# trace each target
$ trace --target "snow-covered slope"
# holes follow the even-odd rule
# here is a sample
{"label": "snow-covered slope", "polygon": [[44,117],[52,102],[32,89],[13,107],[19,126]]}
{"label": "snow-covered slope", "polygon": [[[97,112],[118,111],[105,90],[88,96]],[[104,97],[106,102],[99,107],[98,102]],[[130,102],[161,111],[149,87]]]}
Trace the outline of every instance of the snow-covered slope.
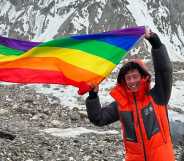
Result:
{"label": "snow-covered slope", "polygon": [[[166,44],[167,48],[169,51],[170,57],[172,60],[173,61],[184,61],[184,57],[182,56],[181,56],[184,51],[183,46],[182,48],[184,41],[184,33],[182,29],[180,24],[177,29],[179,35],[177,38],[177,33],[169,34],[172,33],[172,26],[170,25],[170,21],[169,12],[168,8],[159,3],[159,7],[155,16],[157,16],[157,22],[158,20],[161,26],[156,25],[158,24],[155,23],[155,17],[153,17],[152,18],[151,13],[153,13],[155,9],[153,8],[148,8],[147,3],[143,1],[137,0],[129,0],[129,5],[127,5],[127,7],[132,14],[136,21],[136,24],[139,25],[143,25],[151,27],[151,29],[159,35],[162,41]],[[162,19],[167,19],[169,16],[168,22],[163,22]],[[161,23],[165,23],[165,26],[162,26],[163,24]],[[158,30],[161,28],[162,28],[162,30]]]}
{"label": "snow-covered slope", "polygon": [[[184,45],[184,28],[183,26],[184,22],[182,6],[184,6],[184,2],[182,1],[175,2],[163,0],[159,1],[145,0],[115,0],[111,1],[107,0],[62,0],[58,1],[52,0],[33,0],[25,1],[17,0],[16,3],[12,0],[1,0],[0,3],[1,8],[0,15],[0,34],[5,36],[36,41],[46,41],[59,36],[69,34],[84,33],[88,33],[111,30],[123,27],[139,25],[149,25],[154,31],[158,33],[166,44],[171,54],[173,61],[179,61],[184,58],[179,55],[183,55]],[[174,18],[172,14],[177,14],[178,19]],[[179,4],[181,8],[177,8]]]}

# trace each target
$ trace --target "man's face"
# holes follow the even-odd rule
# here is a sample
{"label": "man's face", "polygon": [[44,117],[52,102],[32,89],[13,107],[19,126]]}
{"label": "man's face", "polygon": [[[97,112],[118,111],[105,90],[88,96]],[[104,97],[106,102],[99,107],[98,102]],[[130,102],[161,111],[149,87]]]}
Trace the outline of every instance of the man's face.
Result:
{"label": "man's face", "polygon": [[137,69],[133,69],[133,70],[128,71],[126,75],[125,73],[125,81],[127,86],[132,92],[136,92],[139,88],[140,87],[141,75]]}

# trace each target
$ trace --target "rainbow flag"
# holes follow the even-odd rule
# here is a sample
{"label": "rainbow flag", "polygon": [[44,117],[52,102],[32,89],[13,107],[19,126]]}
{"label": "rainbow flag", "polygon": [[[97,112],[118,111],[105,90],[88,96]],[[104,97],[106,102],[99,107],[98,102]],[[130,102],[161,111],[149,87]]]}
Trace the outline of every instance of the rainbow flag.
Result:
{"label": "rainbow flag", "polygon": [[144,34],[145,28],[142,26],[140,27],[129,28],[93,34],[66,36],[46,42],[34,42],[24,41],[13,39],[8,38],[0,36],[0,81],[20,83],[41,83],[54,84],[71,85],[79,88],[79,94],[82,94],[90,90],[89,84],[92,83],[98,84],[107,77],[121,60],[126,56],[128,51],[141,39]]}

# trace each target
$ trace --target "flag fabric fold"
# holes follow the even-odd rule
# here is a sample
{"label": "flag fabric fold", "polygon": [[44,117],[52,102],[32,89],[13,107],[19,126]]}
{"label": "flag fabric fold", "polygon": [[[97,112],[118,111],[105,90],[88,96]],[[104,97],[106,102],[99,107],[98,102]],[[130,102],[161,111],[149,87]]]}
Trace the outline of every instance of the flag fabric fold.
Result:
{"label": "flag fabric fold", "polygon": [[126,56],[128,51],[141,39],[146,29],[142,26],[140,27],[136,27],[117,30],[112,31],[93,34],[76,35],[70,36],[66,36],[46,42],[34,42],[12,39],[0,36],[0,81],[20,83],[41,83],[54,84],[71,85],[79,88],[79,94],[83,94],[91,89],[90,88],[89,84],[98,84],[107,77],[121,60]]}

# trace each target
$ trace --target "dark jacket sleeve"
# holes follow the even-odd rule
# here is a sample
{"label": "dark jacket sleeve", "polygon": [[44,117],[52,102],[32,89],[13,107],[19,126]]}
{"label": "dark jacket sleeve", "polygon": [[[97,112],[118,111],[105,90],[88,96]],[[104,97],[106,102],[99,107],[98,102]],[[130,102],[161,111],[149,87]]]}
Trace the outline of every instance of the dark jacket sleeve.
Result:
{"label": "dark jacket sleeve", "polygon": [[102,108],[101,107],[100,101],[98,96],[93,98],[88,97],[86,100],[86,106],[89,119],[92,123],[98,126],[100,126],[107,125],[116,121],[119,120],[119,116],[117,107],[117,103],[116,102],[112,102],[112,103]]}
{"label": "dark jacket sleeve", "polygon": [[[159,37],[158,39],[157,35],[153,42],[157,42],[157,45],[154,44],[156,43],[151,43],[152,45],[152,56],[154,68],[155,74],[155,84],[152,90],[151,89],[151,94],[156,102],[157,104],[166,105],[167,105],[171,94],[172,84],[172,65],[168,55],[168,53],[164,44],[161,43]],[[159,44],[161,45],[158,45]]]}

